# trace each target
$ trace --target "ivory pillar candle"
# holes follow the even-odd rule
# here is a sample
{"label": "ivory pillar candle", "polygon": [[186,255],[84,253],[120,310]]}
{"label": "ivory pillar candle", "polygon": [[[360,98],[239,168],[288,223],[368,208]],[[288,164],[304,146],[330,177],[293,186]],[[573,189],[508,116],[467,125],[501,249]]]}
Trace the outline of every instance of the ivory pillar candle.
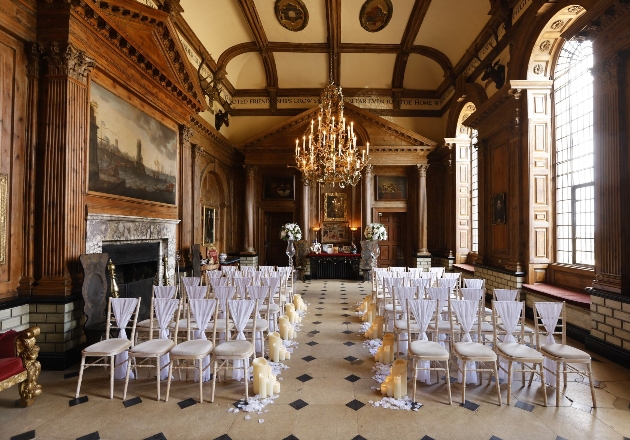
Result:
{"label": "ivory pillar candle", "polygon": [[267,381],[266,384],[266,392],[268,396],[272,396],[274,387],[276,381],[275,376],[272,375]]}
{"label": "ivory pillar candle", "polygon": [[396,375],[395,377],[394,375],[394,386],[393,397],[396,399],[400,399],[402,395],[401,392],[401,377],[400,375]]}
{"label": "ivory pillar candle", "polygon": [[387,333],[383,335],[383,341],[382,346],[383,350],[380,362],[386,364],[393,362],[394,358],[394,346],[395,338],[393,333]]}
{"label": "ivory pillar candle", "polygon": [[253,367],[253,377],[254,381],[253,386],[253,390],[254,394],[259,394],[259,383],[261,375],[265,377],[268,375],[269,366],[267,360],[262,357],[254,359],[252,363]]}
{"label": "ivory pillar candle", "polygon": [[280,337],[284,340],[288,340],[290,335],[289,334],[289,330],[291,329],[287,315],[283,315],[278,318],[278,322],[280,331]]}
{"label": "ivory pillar candle", "polygon": [[392,363],[391,374],[393,377],[400,376],[401,380],[401,395],[407,395],[407,373],[408,361],[404,359],[397,359]]}
{"label": "ivory pillar candle", "polygon": [[282,346],[283,348],[282,340],[280,334],[276,332],[273,332],[268,334],[269,346],[269,355],[270,359],[274,362],[279,362],[279,353]]}
{"label": "ivory pillar candle", "polygon": [[260,374],[259,375],[259,383],[258,385],[259,389],[258,393],[262,399],[267,397],[267,377],[265,377],[262,373]]}
{"label": "ivory pillar candle", "polygon": [[390,363],[391,349],[392,348],[388,345],[384,347],[384,352],[383,356],[384,362],[382,363]]}
{"label": "ivory pillar candle", "polygon": [[279,394],[280,392],[280,382],[276,381],[274,384],[273,390],[274,394]]}
{"label": "ivory pillar candle", "polygon": [[380,339],[383,338],[383,333],[384,323],[385,321],[383,316],[378,315],[374,318],[373,327],[372,338],[376,339]]}

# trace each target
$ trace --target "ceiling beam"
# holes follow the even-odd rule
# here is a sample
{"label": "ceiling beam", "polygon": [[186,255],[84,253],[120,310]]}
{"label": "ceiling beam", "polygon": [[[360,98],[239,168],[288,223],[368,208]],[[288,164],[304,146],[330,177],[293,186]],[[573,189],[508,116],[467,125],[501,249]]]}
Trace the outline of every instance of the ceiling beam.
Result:
{"label": "ceiling beam", "polygon": [[416,0],[402,38],[401,43],[401,52],[397,55],[392,78],[392,88],[402,88],[403,84],[407,62],[414,42],[420,29],[422,23],[426,15],[432,0]]}
{"label": "ceiling beam", "polygon": [[339,51],[341,36],[341,0],[326,0],[327,31],[328,33],[328,50],[332,58],[332,66],[329,65],[329,71],[331,71],[332,79],[338,86],[340,83],[340,69],[341,63]]}
{"label": "ceiling beam", "polygon": [[273,53],[267,51],[268,40],[261,21],[258,14],[253,0],[237,0],[250,29],[253,35],[262,59],[265,70],[267,87],[272,88],[278,88],[278,80],[276,67]]}
{"label": "ceiling beam", "polygon": [[[321,88],[279,88],[277,91],[277,97],[318,97],[321,93]],[[343,88],[344,97],[375,96],[380,96],[391,97],[392,89],[376,89],[354,88]],[[402,98],[435,99],[440,99],[442,95],[440,91],[442,84],[438,90],[415,90],[405,89],[402,93]],[[263,97],[267,95],[267,89],[238,89],[234,96],[235,98],[256,97]]]}

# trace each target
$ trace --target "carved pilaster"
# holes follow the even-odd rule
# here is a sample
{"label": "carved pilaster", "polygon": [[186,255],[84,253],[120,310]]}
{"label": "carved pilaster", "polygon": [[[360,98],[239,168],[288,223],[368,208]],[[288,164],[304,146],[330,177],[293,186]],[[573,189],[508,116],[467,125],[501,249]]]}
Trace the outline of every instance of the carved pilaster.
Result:
{"label": "carved pilaster", "polygon": [[245,226],[245,248],[244,252],[248,254],[255,254],[254,239],[254,209],[255,187],[255,179],[258,167],[251,165],[245,165],[246,182],[245,219],[244,218]]}
{"label": "carved pilaster", "polygon": [[373,183],[372,176],[373,166],[369,164],[365,166],[364,184],[363,191],[364,195],[363,208],[363,225],[364,227],[372,221],[372,204],[373,198],[372,193]]}
{"label": "carved pilaster", "polygon": [[194,132],[192,128],[182,124],[179,129],[180,151],[180,176],[179,189],[180,199],[178,204],[180,217],[181,221],[178,225],[179,231],[179,249],[190,249],[193,244],[193,221],[194,217],[193,196],[192,192],[195,163],[193,159],[193,149],[191,144],[191,140]]}
{"label": "carved pilaster", "polygon": [[302,228],[302,232],[303,234],[302,239],[310,241],[310,236],[309,232],[310,228],[310,208],[309,210],[310,202],[310,185],[302,179],[302,202],[301,206]]}
{"label": "carved pilaster", "polygon": [[621,179],[620,169],[627,166],[627,161],[624,165],[621,160],[622,153],[623,123],[620,118],[624,98],[620,83],[620,75],[624,67],[624,59],[617,54],[602,62],[593,69],[594,81],[594,142],[596,146],[595,181],[595,264],[596,278],[592,287],[619,293],[621,289],[621,253],[622,245],[620,237],[622,232]]}
{"label": "carved pilaster", "polygon": [[74,285],[77,289],[81,282],[81,273],[78,258],[85,250],[85,234],[84,199],[86,176],[85,150],[88,132],[88,76],[95,63],[84,52],[75,48],[71,44],[54,42],[41,47],[46,68],[43,84],[44,92],[40,104],[41,114],[39,143],[41,147],[41,183],[40,187],[41,195],[37,198],[41,215],[41,234],[38,238],[37,270],[41,276],[34,291],[37,295],[70,295]]}
{"label": "carved pilaster", "polygon": [[21,295],[29,295],[34,281],[35,227],[35,192],[36,170],[37,138],[37,125],[38,119],[37,110],[39,95],[39,81],[41,58],[41,50],[37,42],[26,46],[27,60],[26,124],[25,137],[25,168],[24,191],[26,199],[23,207],[24,211],[24,220],[23,224],[24,244],[22,256],[23,260],[24,275],[20,280],[18,289]]}

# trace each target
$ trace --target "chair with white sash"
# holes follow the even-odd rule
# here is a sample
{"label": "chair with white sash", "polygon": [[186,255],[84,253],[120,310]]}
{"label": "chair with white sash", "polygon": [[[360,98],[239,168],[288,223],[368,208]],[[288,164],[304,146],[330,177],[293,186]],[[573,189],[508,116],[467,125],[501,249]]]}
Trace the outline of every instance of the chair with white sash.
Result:
{"label": "chair with white sash", "polygon": [[[151,319],[155,316],[159,333],[159,337],[153,340],[153,324],[151,324],[149,335],[149,340],[136,345],[128,351],[130,360],[127,366],[123,399],[127,398],[126,397],[133,359],[133,367],[156,368],[157,386],[157,400],[160,401],[160,381],[167,379],[168,373],[167,367],[170,361],[168,354],[172,348],[176,345],[176,338],[177,332],[173,332],[169,331],[173,323],[178,323],[182,300],[180,299],[158,298],[153,297],[151,307]],[[155,361],[155,365],[150,364],[151,361]]]}
{"label": "chair with white sash", "polygon": [[399,353],[405,356],[408,350],[408,342],[410,339],[409,333],[418,333],[419,329],[418,325],[413,321],[408,321],[408,300],[413,300],[418,298],[419,287],[394,287],[392,292],[393,296],[393,302],[397,307],[396,311],[393,311],[394,319],[393,331],[395,336],[395,356],[398,357]]}
{"label": "chair with white sash", "polygon": [[[510,405],[513,376],[513,372],[521,372],[522,385],[525,386],[525,373],[529,372],[531,376],[529,384],[531,386],[533,375],[539,374],[543,387],[544,406],[547,406],[546,388],[543,369],[543,355],[536,350],[518,342],[514,335],[520,322],[520,341],[524,337],[522,325],[525,319],[525,302],[511,301],[493,301],[494,340],[498,342],[493,345],[499,357],[499,379],[507,377],[508,385],[507,405]],[[502,322],[506,331],[502,337],[497,334],[497,324],[499,318]],[[521,363],[521,368],[514,370],[513,363]],[[535,368],[540,365],[540,372]]]}
{"label": "chair with white sash", "polygon": [[[463,334],[461,341],[453,344],[453,353],[458,359],[458,379],[462,386],[462,405],[465,401],[466,383],[482,382],[481,372],[488,371],[492,373],[490,377],[498,378],[497,355],[493,349],[478,342],[473,342],[470,332],[476,319],[481,321],[482,313],[481,301],[451,300],[450,305]],[[502,404],[499,381],[498,379],[495,381],[500,407]],[[480,368],[476,363],[490,364],[491,367]],[[481,338],[478,326],[477,339]],[[470,370],[470,376],[467,375]],[[450,324],[453,325],[452,319]]]}
{"label": "chair with white sash", "polygon": [[443,267],[430,267],[429,270],[429,272],[435,273],[437,277],[438,278],[442,278],[443,275],[445,271],[445,268]]}
{"label": "chair with white sash", "polygon": [[404,272],[406,271],[406,267],[390,267],[388,268],[390,272]]}
{"label": "chair with white sash", "polygon": [[[197,324],[193,316],[189,323],[188,314],[189,301],[192,299],[203,299],[207,297],[209,293],[209,286],[197,285],[192,285],[190,286],[185,286],[182,292],[186,294],[183,297],[183,298],[181,315],[186,316],[179,319],[177,326],[178,336],[179,338],[183,337],[185,341],[189,338],[186,333],[190,327],[194,330],[198,330]],[[171,328],[175,328],[174,324]]]}
{"label": "chair with white sash", "polygon": [[[485,344],[492,342],[491,338],[494,333],[494,327],[491,319],[492,317],[492,309],[484,306],[485,294],[485,289],[481,288],[460,288],[461,299],[481,302],[483,312],[482,316],[480,333],[482,337],[481,342]],[[479,323],[476,319],[471,330],[473,334],[477,334],[477,327]]]}
{"label": "chair with white sash", "polygon": [[439,338],[435,340],[445,347],[445,342],[448,338],[449,346],[449,350],[452,354],[453,343],[456,335],[460,334],[460,326],[456,323],[452,323],[452,319],[451,310],[449,306],[449,291],[448,287],[430,287],[425,290],[429,299],[437,301],[438,308],[438,312],[436,316],[437,322],[433,321],[429,323],[429,328],[432,333],[439,335]]}
{"label": "chair with white sash", "polygon": [[[383,295],[376,297],[376,302],[378,314],[385,317],[386,331],[391,331],[392,327],[388,325],[393,319],[393,311],[394,309],[392,292],[393,288],[405,286],[405,278],[389,277],[384,278],[383,282],[385,287],[383,290]],[[394,307],[400,311],[400,305],[398,304]]]}
{"label": "chair with white sash", "polygon": [[418,273],[424,272],[424,268],[422,267],[417,267],[413,268],[409,267],[407,269],[408,272],[416,274],[417,275],[413,277],[415,278],[419,277]]}
{"label": "chair with white sash", "polygon": [[[518,289],[495,289],[493,291],[493,300],[498,301],[519,301],[520,297]],[[533,328],[525,324],[524,320],[519,323],[515,331],[517,335],[521,335],[528,340],[529,347],[535,347],[534,342],[535,332]],[[497,325],[498,334],[505,334],[506,329],[503,323],[499,322]],[[525,343],[525,339],[521,338],[518,342]],[[521,333],[521,326],[523,331]]]}
{"label": "chair with white sash", "polygon": [[199,277],[181,277],[181,280],[184,286],[199,286],[201,283],[201,278]]}
{"label": "chair with white sash", "polygon": [[[105,339],[89,346],[82,350],[82,356],[76,394],[76,398],[79,397],[84,369],[93,366],[110,366],[110,399],[113,398],[114,379],[124,379],[128,360],[128,349],[133,346],[137,321],[137,317],[140,305],[140,298],[110,298],[108,304]],[[86,363],[86,357],[94,357],[99,358],[92,362]],[[111,332],[118,328],[118,337],[112,337]],[[129,339],[126,333],[127,329],[132,331]],[[109,357],[109,363],[103,361]]]}
{"label": "chair with white sash", "polygon": [[419,298],[423,298],[426,291],[426,288],[431,287],[431,279],[429,278],[412,278],[408,281],[410,282],[410,287],[418,287],[420,293]]}
{"label": "chair with white sash", "polygon": [[[414,340],[410,337],[408,356],[412,363],[412,368],[414,372],[413,381],[413,396],[412,401],[416,402],[416,396],[417,380],[431,385],[430,371],[444,371],[448,392],[449,400],[449,404],[452,404],[451,388],[450,381],[449,360],[450,356],[449,351],[436,341],[439,340],[439,333],[434,334],[434,341],[429,341],[427,335],[427,329],[431,320],[435,321],[440,312],[437,300],[413,299],[408,301],[407,327],[410,328],[413,324],[412,317],[418,327],[418,339]],[[431,367],[431,362],[437,362],[436,366]],[[444,366],[440,367],[440,362],[443,362]],[[437,379],[439,383],[439,374]]]}
{"label": "chair with white sash", "polygon": [[[248,286],[246,290],[248,299],[256,301],[256,308],[255,312],[256,316],[256,328],[255,349],[257,353],[260,353],[260,357],[264,357],[264,349],[265,331],[268,335],[270,327],[270,321],[266,318],[270,316],[270,288],[267,286]],[[245,328],[246,332],[251,332],[253,327],[253,321],[249,320]]]}
{"label": "chair with white sash", "polygon": [[430,287],[432,287],[436,284],[438,277],[436,272],[420,272],[419,274],[420,278],[427,279],[431,280],[430,281]]}
{"label": "chair with white sash", "polygon": [[459,281],[455,278],[437,278],[437,287],[448,287],[450,296],[452,299],[456,299],[458,294],[459,285]]}
{"label": "chair with white sash", "polygon": [[[190,298],[187,317],[188,326],[187,333],[187,340],[178,344],[171,349],[168,376],[167,389],[165,401],[169,398],[173,369],[185,369],[187,373],[191,369],[195,369],[195,381],[199,382],[200,403],[203,403],[203,392],[202,385],[211,379],[210,362],[210,354],[213,348],[213,343],[207,339],[206,333],[210,320],[214,315],[216,323],[216,299],[194,299]],[[192,330],[191,323],[194,320],[197,324],[198,330]],[[179,361],[184,361],[184,365],[179,365]]]}
{"label": "chair with white sash", "polygon": [[228,300],[234,299],[236,295],[236,287],[232,286],[216,286],[214,290],[214,297],[217,301],[218,315],[216,319],[216,330],[219,334],[220,339],[219,343],[229,338],[229,335],[233,329],[233,324],[227,317],[227,308]]}
{"label": "chair with white sash", "polygon": [[[256,317],[255,310],[257,301],[245,299],[238,300],[228,300],[228,312],[227,317],[232,319],[237,335],[235,339],[226,341],[215,345],[214,352],[212,397],[211,401],[214,401],[215,391],[217,376],[221,368],[225,369],[224,376],[226,376],[229,361],[233,362],[232,368],[234,380],[245,379],[245,401],[249,399],[248,392],[249,382],[248,371],[250,358],[255,355],[255,332],[252,332],[252,340],[248,341],[244,334],[248,321],[252,320],[253,328],[256,328]],[[213,336],[213,342],[216,342],[216,329]]]}
{"label": "chair with white sash", "polygon": [[461,287],[461,272],[444,272],[442,276],[442,278],[449,279],[456,279],[457,281],[457,287]]}
{"label": "chair with white sash", "polygon": [[237,293],[238,297],[243,298],[247,297],[246,296],[246,289],[247,287],[252,285],[253,279],[252,277],[234,277],[233,280],[233,284],[237,289]]}
{"label": "chair with white sash", "polygon": [[[270,328],[274,331],[278,328],[276,312],[277,310],[278,316],[283,313],[285,307],[286,297],[281,292],[280,286],[281,282],[280,278],[276,276],[261,277],[261,282],[263,286],[268,286],[270,290],[269,296],[270,300],[270,310],[272,315],[273,322],[270,322]],[[279,303],[275,303],[277,299]]]}
{"label": "chair with white sash", "polygon": [[[137,323],[137,331],[135,337],[135,344],[148,339],[148,333],[152,323],[154,332],[157,328],[157,322],[154,317],[153,322],[147,318]],[[153,286],[152,297],[157,298],[175,298],[177,291],[177,286]]]}
{"label": "chair with white sash", "polygon": [[[588,353],[566,344],[566,307],[565,302],[535,302],[534,313],[535,319],[536,345],[545,358],[543,363],[545,372],[545,379],[550,385],[555,377],[556,395],[556,406],[559,406],[560,398],[560,373],[564,375],[564,386],[567,387],[567,373],[573,373],[588,377],[592,398],[593,409],[597,407],[591,368],[591,357]],[[557,343],[554,337],[556,334],[561,336],[561,343]],[[573,365],[586,365],[586,370],[581,370]],[[545,341],[541,343],[540,338],[542,333],[546,333]],[[558,326],[562,329],[557,331]]]}

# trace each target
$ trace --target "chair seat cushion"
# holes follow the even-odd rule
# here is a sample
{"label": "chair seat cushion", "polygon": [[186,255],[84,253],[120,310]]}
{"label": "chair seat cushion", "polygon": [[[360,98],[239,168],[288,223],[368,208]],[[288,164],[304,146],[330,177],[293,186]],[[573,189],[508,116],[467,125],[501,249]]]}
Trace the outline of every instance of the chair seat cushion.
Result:
{"label": "chair seat cushion", "polygon": [[[530,334],[534,334],[535,333],[533,329],[525,325],[524,329],[524,333],[528,335]],[[505,332],[505,328],[504,324],[498,324],[497,327],[498,330]],[[515,335],[521,331],[521,325],[519,325],[515,328],[514,335]]]}
{"label": "chair seat cushion", "polygon": [[[187,329],[187,319],[184,318],[179,320],[177,325],[178,329],[178,331],[186,331]],[[191,330],[198,330],[198,326],[196,322],[193,320],[191,320],[190,325]],[[169,326],[171,329],[175,327],[175,323],[171,323]],[[211,327],[210,324],[209,327]]]}
{"label": "chair seat cushion", "polygon": [[507,356],[514,358],[527,359],[537,359],[542,360],[543,356],[541,353],[534,349],[522,344],[516,343],[501,343],[497,345],[499,351]]}
{"label": "chair seat cushion", "polygon": [[158,355],[162,355],[167,353],[176,345],[173,341],[169,339],[151,339],[153,340],[146,341],[139,344],[129,350],[129,353],[135,356],[149,355],[151,356]]}
{"label": "chair seat cushion", "polygon": [[202,339],[193,340],[185,341],[175,346],[170,352],[171,356],[175,357],[182,356],[186,357],[203,356],[207,354],[212,351],[213,345],[210,341]]}
{"label": "chair seat cushion", "polygon": [[474,358],[481,361],[495,361],[497,358],[496,353],[490,348],[481,344],[473,342],[458,342],[454,344],[454,351],[459,355],[466,358]]}
{"label": "chair seat cushion", "polygon": [[430,341],[420,340],[416,340],[411,342],[409,346],[409,350],[411,354],[415,356],[430,357],[439,360],[447,360],[449,357],[449,353],[443,346],[436,342]]}
{"label": "chair seat cushion", "polygon": [[[396,320],[395,323],[395,328],[405,330],[407,330],[407,321],[405,320]],[[413,331],[419,331],[419,325],[416,323],[412,321],[410,324],[410,330]]]}
{"label": "chair seat cushion", "polygon": [[[267,320],[265,319],[257,318],[256,323],[256,330],[259,331],[264,331],[268,329],[269,325]],[[249,320],[245,327],[245,330],[251,330],[253,324],[253,320]]]}
{"label": "chair seat cushion", "polygon": [[216,346],[214,350],[214,355],[218,357],[226,356],[229,357],[240,357],[244,358],[248,357],[252,355],[254,351],[254,347],[251,342],[247,341],[239,340],[233,340],[231,341],[227,341]]}
{"label": "chair seat cushion", "polygon": [[[151,319],[147,319],[137,322],[136,327],[139,328],[144,328],[146,327],[148,329],[150,327]],[[153,325],[154,329],[157,328],[158,324],[157,318],[156,320],[154,317],[153,321]]]}
{"label": "chair seat cushion", "polygon": [[559,358],[569,359],[584,360],[590,360],[591,358],[589,354],[583,351],[565,344],[544,344],[540,346],[542,353],[544,354],[548,354],[554,357]]}
{"label": "chair seat cushion", "polygon": [[[226,326],[226,320],[223,318],[219,318],[221,319],[217,319],[216,328],[217,333],[224,332],[225,332]],[[207,331],[212,331],[214,325],[214,321],[210,321],[207,327]],[[228,331],[231,331],[234,327],[234,323],[230,320],[228,323]]]}
{"label": "chair seat cushion", "polygon": [[[390,312],[394,310],[394,305],[392,304],[386,304],[385,306],[385,310]],[[402,311],[402,306],[397,304],[396,307],[396,311]]]}
{"label": "chair seat cushion", "polygon": [[[450,327],[450,323],[447,321],[438,321],[438,329],[439,333],[450,333],[451,328]],[[459,324],[455,323],[453,325],[453,331],[455,332],[459,332],[460,328]],[[428,327],[432,330],[435,330],[435,323],[430,323]]]}
{"label": "chair seat cushion", "polygon": [[17,357],[12,357],[8,358],[0,358],[0,382],[22,372],[25,371],[21,358]]}
{"label": "chair seat cushion", "polygon": [[109,356],[118,354],[128,349],[131,345],[131,341],[126,339],[118,338],[113,338],[104,340],[91,345],[87,347],[83,350],[83,353],[89,356]]}
{"label": "chair seat cushion", "polygon": [[[486,333],[491,333],[493,332],[493,328],[492,324],[484,321],[482,321],[481,324],[481,332]],[[477,324],[473,324],[472,328],[470,333],[472,334],[477,332]]]}

